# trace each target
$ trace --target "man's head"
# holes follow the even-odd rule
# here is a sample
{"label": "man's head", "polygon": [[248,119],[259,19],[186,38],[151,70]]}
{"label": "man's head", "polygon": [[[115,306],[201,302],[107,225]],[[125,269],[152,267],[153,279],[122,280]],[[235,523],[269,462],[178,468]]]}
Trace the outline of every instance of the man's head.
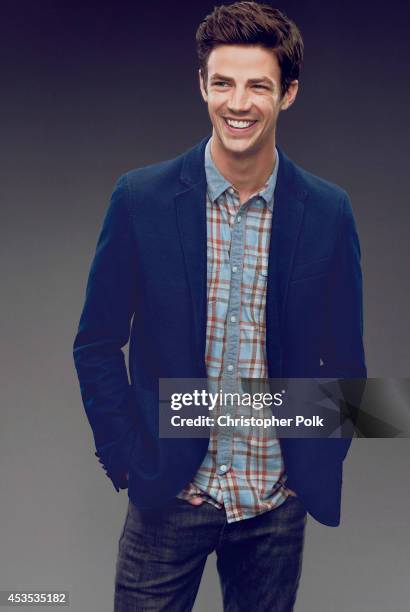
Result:
{"label": "man's head", "polygon": [[[222,146],[231,152],[242,153],[270,146],[274,141],[276,124],[279,112],[289,107],[295,99],[298,87],[298,78],[303,56],[303,42],[297,26],[278,10],[266,5],[246,1],[215,7],[214,11],[203,20],[196,33],[197,51],[200,65],[199,74],[201,93],[207,105],[214,131]],[[248,123],[231,123],[236,120],[247,120]]]}

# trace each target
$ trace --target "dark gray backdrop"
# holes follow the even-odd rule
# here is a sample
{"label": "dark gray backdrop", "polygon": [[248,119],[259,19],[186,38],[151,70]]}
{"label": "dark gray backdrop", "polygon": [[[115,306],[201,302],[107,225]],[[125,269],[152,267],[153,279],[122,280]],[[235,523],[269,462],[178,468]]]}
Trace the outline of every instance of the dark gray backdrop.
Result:
{"label": "dark gray backdrop", "polygon": [[[84,298],[85,285],[101,223],[115,179],[126,170],[177,155],[211,132],[208,116],[198,90],[194,36],[199,20],[211,10],[215,2],[87,2],[2,3],[0,40],[3,69],[1,73],[2,160],[1,167],[2,363],[0,474],[3,495],[0,528],[1,589],[70,589],[73,611],[108,612],[112,609],[115,558],[127,502],[127,492],[117,495],[94,456],[93,438],[82,406],[71,350]],[[300,26],[305,42],[305,63],[296,104],[279,118],[278,144],[297,164],[344,187],[350,193],[361,239],[365,303],[365,340],[369,377],[408,377],[410,368],[409,290],[408,107],[408,10],[404,2],[313,2],[276,2]],[[379,612],[408,610],[409,519],[409,441],[403,440],[355,440],[345,465],[342,523],[336,530],[308,521],[304,568],[296,612]],[[214,558],[209,558],[195,611],[221,610]]]}

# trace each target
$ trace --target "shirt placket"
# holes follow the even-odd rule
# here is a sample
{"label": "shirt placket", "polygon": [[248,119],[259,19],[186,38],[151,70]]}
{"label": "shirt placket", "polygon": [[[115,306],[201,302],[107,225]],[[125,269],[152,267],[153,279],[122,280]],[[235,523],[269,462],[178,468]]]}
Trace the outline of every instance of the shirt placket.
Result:
{"label": "shirt placket", "polygon": [[[229,299],[227,312],[225,350],[222,361],[221,390],[225,393],[240,393],[239,377],[238,370],[240,334],[240,327],[241,289],[244,249],[246,213],[245,205],[240,206],[238,195],[233,188],[229,188],[226,193],[228,211],[233,210],[238,211],[234,214],[232,225],[230,225],[230,253],[229,257],[230,271]],[[223,481],[232,464],[232,450],[234,427],[228,426],[217,428],[217,453],[216,457],[218,476]],[[220,408],[220,414],[224,415],[235,416],[235,405],[228,405],[224,402]]]}

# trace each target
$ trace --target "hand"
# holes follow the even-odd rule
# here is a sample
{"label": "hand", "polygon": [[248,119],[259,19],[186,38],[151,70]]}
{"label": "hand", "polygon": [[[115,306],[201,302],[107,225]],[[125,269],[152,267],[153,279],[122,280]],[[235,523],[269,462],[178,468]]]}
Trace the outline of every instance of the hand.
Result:
{"label": "hand", "polygon": [[201,505],[205,501],[201,496],[195,495],[186,500],[187,501],[192,505],[197,506]]}
{"label": "hand", "polygon": [[297,494],[292,490],[288,488],[285,488],[285,491],[291,496],[296,496],[297,498]]}

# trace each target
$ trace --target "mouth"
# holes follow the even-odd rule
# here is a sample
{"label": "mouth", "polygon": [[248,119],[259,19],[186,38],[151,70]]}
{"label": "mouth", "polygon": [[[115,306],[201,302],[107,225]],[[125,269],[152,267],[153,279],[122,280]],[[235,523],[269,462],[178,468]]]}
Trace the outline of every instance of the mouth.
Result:
{"label": "mouth", "polygon": [[256,123],[256,120],[236,120],[224,117],[223,119],[225,124],[227,127],[229,132],[236,134],[244,134],[250,132]]}

